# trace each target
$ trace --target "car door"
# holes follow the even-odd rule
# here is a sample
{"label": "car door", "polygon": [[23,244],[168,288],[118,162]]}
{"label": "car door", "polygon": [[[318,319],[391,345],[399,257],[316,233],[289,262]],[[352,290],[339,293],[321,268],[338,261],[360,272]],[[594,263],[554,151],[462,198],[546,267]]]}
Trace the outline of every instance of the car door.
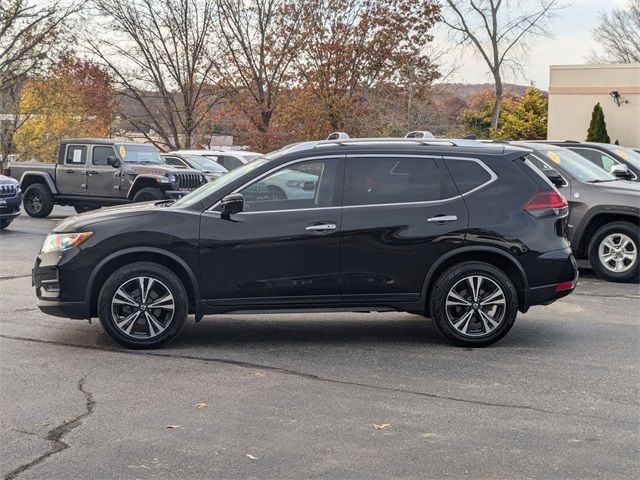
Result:
{"label": "car door", "polygon": [[88,191],[89,195],[97,197],[113,197],[122,196],[120,193],[120,168],[115,168],[107,163],[107,158],[112,157],[117,158],[116,154],[112,146],[105,146],[97,145],[92,147],[87,175]]}
{"label": "car door", "polygon": [[380,154],[376,155],[352,155],[347,158],[340,255],[343,278],[343,299],[348,302],[365,303],[369,300],[412,301],[419,297],[427,271],[436,260],[463,242],[468,220],[467,208],[441,158],[436,156]]}
{"label": "car door", "polygon": [[58,166],[56,173],[56,186],[61,195],[87,195],[87,178],[86,173],[87,169],[88,145],[77,145],[67,144],[63,164]]}
{"label": "car door", "polygon": [[[341,221],[340,197],[342,190],[344,159],[337,155],[295,161],[274,169],[238,190],[244,197],[244,211],[227,216],[221,214],[218,207],[203,213],[201,218],[200,251],[202,296],[212,304],[272,305],[299,304],[303,307],[306,301],[334,303],[340,301],[339,256],[339,236]],[[308,195],[291,198],[274,198],[266,186],[285,169],[307,179],[302,183],[290,178],[291,185],[295,184]],[[309,174],[316,178],[313,184],[308,181]]]}

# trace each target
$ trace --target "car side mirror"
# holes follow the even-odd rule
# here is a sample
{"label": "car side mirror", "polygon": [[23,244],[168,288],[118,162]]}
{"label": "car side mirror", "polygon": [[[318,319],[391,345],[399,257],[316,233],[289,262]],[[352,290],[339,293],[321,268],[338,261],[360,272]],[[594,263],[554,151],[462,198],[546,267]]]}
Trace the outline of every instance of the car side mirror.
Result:
{"label": "car side mirror", "polygon": [[314,191],[316,186],[316,182],[314,181],[305,181],[303,184],[303,188],[302,186],[303,191]]}
{"label": "car side mirror", "polygon": [[120,164],[120,162],[117,157],[113,156],[107,156],[106,159],[107,164],[115,168],[119,168]]}
{"label": "car side mirror", "polygon": [[544,169],[543,172],[549,181],[550,180],[553,185],[557,187],[562,187],[565,183],[563,178],[557,170],[553,169]]}
{"label": "car side mirror", "polygon": [[234,193],[226,196],[221,200],[221,213],[224,215],[229,215],[237,213],[243,211],[244,203],[244,198],[242,194],[238,193]]}
{"label": "car side mirror", "polygon": [[610,173],[616,177],[619,178],[631,178],[631,175],[628,169],[628,166],[624,164],[615,164],[617,165],[613,165],[610,169]]}

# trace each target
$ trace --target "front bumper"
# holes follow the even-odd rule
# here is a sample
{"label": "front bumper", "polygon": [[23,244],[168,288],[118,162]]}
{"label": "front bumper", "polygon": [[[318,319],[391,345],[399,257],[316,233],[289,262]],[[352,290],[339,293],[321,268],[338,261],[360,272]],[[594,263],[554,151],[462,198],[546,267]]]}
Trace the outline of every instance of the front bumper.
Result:
{"label": "front bumper", "polygon": [[20,206],[22,198],[22,194],[18,194],[18,195],[10,197],[0,197],[0,220],[12,220],[20,215]]}
{"label": "front bumper", "polygon": [[32,285],[35,289],[36,296],[38,300],[37,305],[42,312],[50,315],[67,318],[90,319],[90,305],[84,296],[90,268],[70,268],[68,264],[77,252],[72,250],[63,252],[52,252],[38,255],[32,271]]}

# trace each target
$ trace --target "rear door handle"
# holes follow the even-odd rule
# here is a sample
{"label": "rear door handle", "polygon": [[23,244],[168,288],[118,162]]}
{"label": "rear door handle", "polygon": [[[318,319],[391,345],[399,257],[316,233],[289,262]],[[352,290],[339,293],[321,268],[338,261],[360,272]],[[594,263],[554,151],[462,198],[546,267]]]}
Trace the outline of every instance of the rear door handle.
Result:
{"label": "rear door handle", "polygon": [[457,221],[457,218],[458,219],[456,215],[438,215],[434,217],[432,217],[427,219],[427,222],[434,223],[443,224],[448,222]]}
{"label": "rear door handle", "polygon": [[316,223],[318,224],[313,224],[306,227],[306,230],[309,231],[319,232],[330,231],[336,230],[337,227],[335,223]]}

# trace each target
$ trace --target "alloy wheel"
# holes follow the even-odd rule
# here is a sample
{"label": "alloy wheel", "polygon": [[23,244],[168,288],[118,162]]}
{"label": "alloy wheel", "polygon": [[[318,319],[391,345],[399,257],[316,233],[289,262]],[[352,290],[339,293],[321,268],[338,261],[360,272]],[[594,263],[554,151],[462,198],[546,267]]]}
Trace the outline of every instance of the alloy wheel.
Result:
{"label": "alloy wheel", "polygon": [[598,256],[601,263],[607,270],[617,273],[623,273],[632,268],[637,260],[638,252],[634,241],[628,235],[621,233],[612,233],[604,238],[601,242],[598,248]]}
{"label": "alloy wheel", "polygon": [[497,329],[505,317],[506,309],[506,297],[501,287],[494,280],[482,275],[470,275],[456,282],[447,294],[445,307],[447,319],[452,327],[460,334],[470,337],[481,337],[489,335]]}
{"label": "alloy wheel", "polygon": [[126,336],[138,339],[150,339],[161,335],[169,326],[173,320],[175,309],[175,302],[172,293],[164,283],[155,278],[141,276],[127,280],[117,289],[112,298],[111,305],[111,311],[114,324],[118,330]]}
{"label": "alloy wheel", "polygon": [[42,197],[39,192],[35,191],[31,191],[29,195],[28,202],[31,211],[36,213],[40,211],[42,208],[43,202]]}

